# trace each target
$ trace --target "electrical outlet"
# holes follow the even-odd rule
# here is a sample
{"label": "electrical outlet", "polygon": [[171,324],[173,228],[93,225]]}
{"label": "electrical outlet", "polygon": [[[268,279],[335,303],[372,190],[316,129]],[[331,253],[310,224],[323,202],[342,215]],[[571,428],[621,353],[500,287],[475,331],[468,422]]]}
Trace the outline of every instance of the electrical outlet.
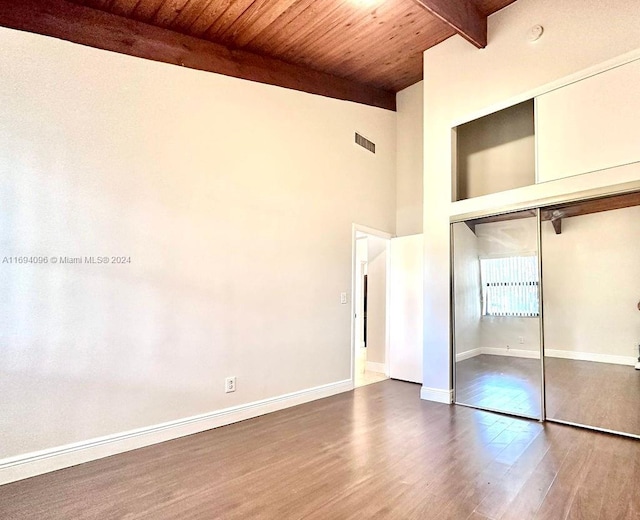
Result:
{"label": "electrical outlet", "polygon": [[233,376],[231,377],[227,377],[225,380],[225,393],[235,392],[236,390],[236,378],[237,377]]}
{"label": "electrical outlet", "polygon": [[340,303],[343,304],[347,304],[347,293],[345,292],[341,292],[340,297]]}
{"label": "electrical outlet", "polygon": [[518,339],[519,344],[524,344],[524,338],[523,336],[519,336]]}
{"label": "electrical outlet", "polygon": [[510,350],[510,346],[508,344],[506,347],[507,350]]}

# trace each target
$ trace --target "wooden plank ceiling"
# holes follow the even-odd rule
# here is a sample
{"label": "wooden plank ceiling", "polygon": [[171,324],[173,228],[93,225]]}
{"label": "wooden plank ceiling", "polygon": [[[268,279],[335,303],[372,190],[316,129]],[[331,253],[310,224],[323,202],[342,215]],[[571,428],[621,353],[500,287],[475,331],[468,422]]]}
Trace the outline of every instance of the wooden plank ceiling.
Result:
{"label": "wooden plank ceiling", "polygon": [[[196,47],[202,52],[219,52],[223,48],[229,53],[226,58],[237,63],[247,57],[251,63],[264,60],[264,67],[278,68],[281,62],[294,67],[284,68],[292,75],[310,70],[310,81],[331,83],[331,78],[339,78],[337,95],[285,82],[285,86],[345,99],[356,97],[342,91],[360,89],[374,98],[352,100],[392,109],[392,94],[422,79],[422,52],[455,34],[456,23],[469,27],[469,33],[460,33],[479,47],[483,45],[473,33],[483,29],[477,25],[484,22],[486,35],[486,17],[515,0],[108,0],[0,0],[0,25],[46,34],[94,46],[140,56],[145,53],[140,49],[127,52],[126,46],[135,47],[137,38],[161,39],[159,47],[170,47],[171,34],[175,35],[175,46],[192,51]],[[216,67],[191,64],[211,60],[171,57],[164,60],[157,50],[149,58],[207,70]],[[253,78],[249,79],[280,85],[277,79]],[[100,39],[88,35],[86,26],[100,33]],[[197,43],[185,36],[217,45],[213,47]],[[147,32],[143,26],[152,26],[166,31]],[[246,76],[225,70],[213,70],[240,77]],[[95,10],[102,11],[102,16],[94,15]],[[62,28],[66,19],[70,26]],[[67,6],[71,1],[76,7]]]}

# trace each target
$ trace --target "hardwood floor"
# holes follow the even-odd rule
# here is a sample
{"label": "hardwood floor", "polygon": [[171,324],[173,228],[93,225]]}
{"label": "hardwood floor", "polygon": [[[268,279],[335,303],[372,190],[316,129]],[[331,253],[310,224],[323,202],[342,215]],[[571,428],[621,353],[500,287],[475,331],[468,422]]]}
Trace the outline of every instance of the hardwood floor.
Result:
{"label": "hardwood floor", "polygon": [[541,411],[540,395],[541,389],[541,372],[539,359],[535,359],[490,355],[483,354],[456,363],[456,402],[530,417],[539,418]]}
{"label": "hardwood floor", "polygon": [[546,358],[547,417],[555,419],[617,431],[640,435],[640,372],[630,366],[552,358]]}
{"label": "hardwood floor", "polygon": [[0,519],[19,519],[341,519],[625,519],[640,518],[640,441],[560,425],[517,419],[458,406],[450,406],[419,400],[419,385],[389,380],[269,415],[0,487]]}

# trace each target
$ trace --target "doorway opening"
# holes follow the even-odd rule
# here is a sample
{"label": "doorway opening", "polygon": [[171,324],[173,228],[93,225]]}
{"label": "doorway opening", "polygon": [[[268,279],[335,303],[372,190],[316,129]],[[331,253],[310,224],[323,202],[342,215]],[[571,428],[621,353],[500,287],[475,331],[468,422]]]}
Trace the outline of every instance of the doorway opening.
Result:
{"label": "doorway opening", "polygon": [[389,266],[389,247],[391,235],[362,226],[354,225],[353,242],[353,293],[352,304],[353,309],[352,361],[354,386],[358,387],[388,379],[389,375],[389,331],[388,320],[389,286],[388,282]]}

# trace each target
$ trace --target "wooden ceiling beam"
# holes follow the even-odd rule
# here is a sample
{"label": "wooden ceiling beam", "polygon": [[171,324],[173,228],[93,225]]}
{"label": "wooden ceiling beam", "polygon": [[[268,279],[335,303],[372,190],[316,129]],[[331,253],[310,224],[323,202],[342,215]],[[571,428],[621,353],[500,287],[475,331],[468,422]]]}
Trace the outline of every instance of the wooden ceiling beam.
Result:
{"label": "wooden ceiling beam", "polygon": [[[633,207],[640,206],[640,192],[625,193],[627,194],[613,195],[580,201],[567,203],[541,208],[541,221],[550,221],[557,235],[562,234],[562,220],[564,219],[608,211]],[[475,219],[464,221],[467,226],[475,233],[475,227],[479,224],[493,223],[524,218],[535,217],[537,212],[533,209],[516,212],[496,215],[492,215]]]}
{"label": "wooden ceiling beam", "polygon": [[447,24],[460,35],[478,48],[485,48],[487,44],[487,16],[480,12],[473,0],[413,0],[432,14]]}
{"label": "wooden ceiling beam", "polygon": [[41,34],[93,47],[147,59],[225,75],[338,99],[350,101],[391,110],[396,109],[394,93],[333,75],[242,50],[231,50],[221,45],[129,19],[63,0],[0,0],[0,26]]}

